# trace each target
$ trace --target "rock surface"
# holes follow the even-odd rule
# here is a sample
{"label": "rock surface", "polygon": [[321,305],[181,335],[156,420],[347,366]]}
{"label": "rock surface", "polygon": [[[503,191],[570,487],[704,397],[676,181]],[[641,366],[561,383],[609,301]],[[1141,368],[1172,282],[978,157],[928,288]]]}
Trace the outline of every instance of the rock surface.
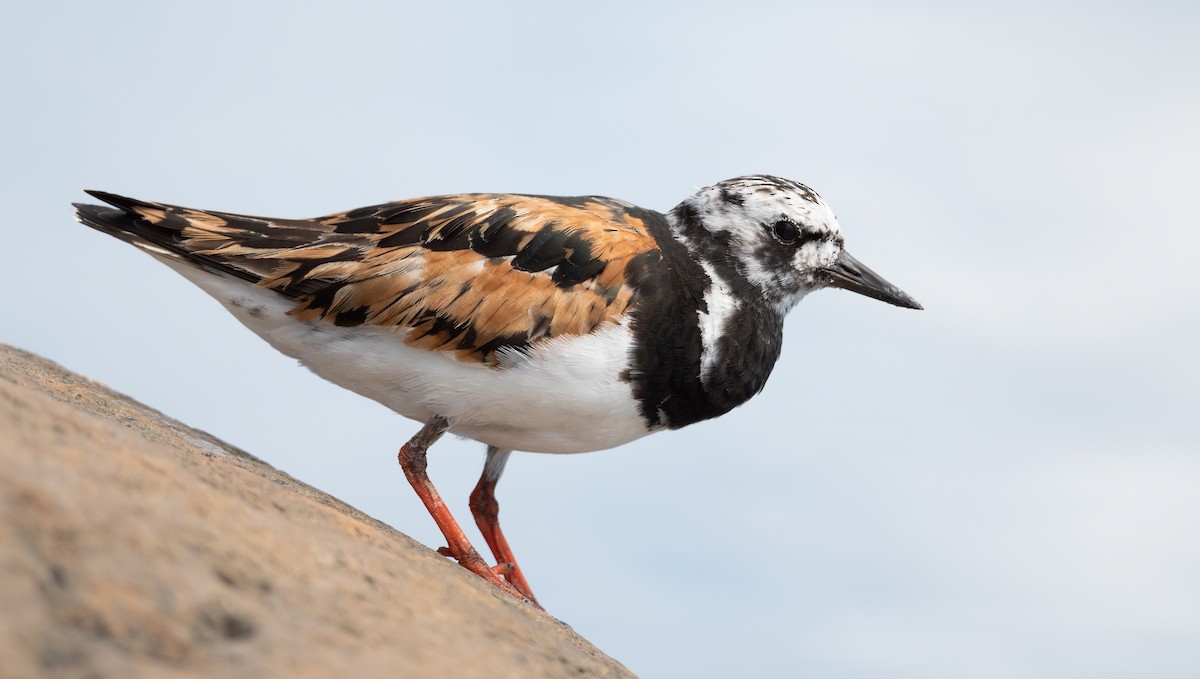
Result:
{"label": "rock surface", "polygon": [[397,677],[621,677],[633,675],[552,617],[497,591],[433,551],[331,497],[292,478],[248,454],[31,354],[0,344],[0,677],[380,676]]}

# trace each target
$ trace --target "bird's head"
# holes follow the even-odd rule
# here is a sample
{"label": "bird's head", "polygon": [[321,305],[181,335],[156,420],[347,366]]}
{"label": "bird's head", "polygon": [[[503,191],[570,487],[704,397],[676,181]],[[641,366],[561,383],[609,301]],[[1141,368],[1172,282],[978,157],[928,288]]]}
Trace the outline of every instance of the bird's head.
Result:
{"label": "bird's head", "polygon": [[902,307],[922,309],[914,299],[866,267],[844,250],[844,241],[835,215],[817,193],[803,184],[774,176],[754,175],[731,179],[700,189],[671,212],[671,220],[674,232],[720,276],[742,278],[760,291],[767,302],[784,314],[810,291],[828,287],[838,287]]}

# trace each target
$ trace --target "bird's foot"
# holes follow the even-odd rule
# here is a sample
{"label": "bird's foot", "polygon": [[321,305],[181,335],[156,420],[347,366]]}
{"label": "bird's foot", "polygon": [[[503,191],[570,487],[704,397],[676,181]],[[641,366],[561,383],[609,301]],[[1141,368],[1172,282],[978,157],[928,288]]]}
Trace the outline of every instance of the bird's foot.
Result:
{"label": "bird's foot", "polygon": [[449,547],[438,547],[437,552],[442,555],[456,560],[461,566],[494,585],[503,591],[518,599],[527,602],[541,610],[541,606],[532,597],[528,596],[503,577],[514,569],[515,565],[511,563],[500,563],[493,567],[488,565],[473,547],[461,554],[457,553]]}

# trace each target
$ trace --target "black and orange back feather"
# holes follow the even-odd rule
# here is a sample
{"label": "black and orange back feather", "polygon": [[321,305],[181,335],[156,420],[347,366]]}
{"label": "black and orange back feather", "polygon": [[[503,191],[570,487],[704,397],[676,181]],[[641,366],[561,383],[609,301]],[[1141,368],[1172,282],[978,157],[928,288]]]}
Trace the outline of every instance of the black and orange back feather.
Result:
{"label": "black and orange back feather", "polygon": [[302,320],[321,320],[344,326],[364,325],[402,330],[405,343],[430,350],[452,351],[458,359],[496,365],[501,348],[523,349],[541,338],[588,334],[604,324],[619,322],[637,297],[630,270],[644,271],[663,257],[652,231],[663,216],[603,197],[562,198],[503,194],[459,194],[393,202],[310,219],[273,219],[186,208],[90,190],[90,194],[116,208],[77,204],[79,221],[154,253],[223,275],[237,277],[297,301],[291,314]]}

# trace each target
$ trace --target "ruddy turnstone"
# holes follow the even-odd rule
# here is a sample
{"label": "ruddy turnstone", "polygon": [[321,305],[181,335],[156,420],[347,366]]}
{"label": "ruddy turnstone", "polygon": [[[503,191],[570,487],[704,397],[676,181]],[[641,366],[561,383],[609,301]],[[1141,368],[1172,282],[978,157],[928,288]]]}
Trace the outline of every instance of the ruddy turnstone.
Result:
{"label": "ruddy turnstone", "polygon": [[[808,293],[826,287],[843,288],[902,307],[921,309],[918,303],[845,252],[837,220],[827,204],[808,186],[775,176],[736,177],[701,189],[665,214],[602,196],[565,197],[501,194],[456,194],[391,202],[312,219],[272,219],[193,209],[88,191],[112,207],[77,203],[79,221],[143,249],[212,295],[248,328],[322,377],[376,401],[424,426],[398,453],[404,473],[445,536],[449,546],[438,550],[513,595],[537,602],[498,524],[495,488],[512,450],[571,454],[610,448],[663,429],[675,429],[725,413],[760,392],[781,352],[784,316]],[[426,449],[447,431],[487,445],[484,471],[470,498],[470,510],[499,565],[491,568],[471,545],[426,475]]]}

